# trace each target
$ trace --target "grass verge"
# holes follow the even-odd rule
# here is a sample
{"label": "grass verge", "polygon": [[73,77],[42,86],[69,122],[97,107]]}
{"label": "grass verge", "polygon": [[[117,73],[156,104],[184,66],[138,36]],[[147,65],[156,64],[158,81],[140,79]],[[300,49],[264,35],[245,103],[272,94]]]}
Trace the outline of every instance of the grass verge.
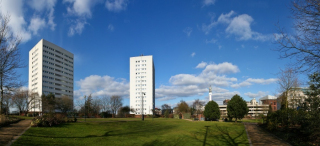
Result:
{"label": "grass verge", "polygon": [[91,119],[86,122],[68,123],[53,127],[32,127],[21,136],[13,145],[91,145],[170,145],[249,145],[248,142],[246,133],[243,124],[219,122],[192,122],[184,120],[174,119],[167,119],[157,118],[153,120],[148,118],[143,121],[139,119],[130,119],[130,120],[114,118],[115,119]]}

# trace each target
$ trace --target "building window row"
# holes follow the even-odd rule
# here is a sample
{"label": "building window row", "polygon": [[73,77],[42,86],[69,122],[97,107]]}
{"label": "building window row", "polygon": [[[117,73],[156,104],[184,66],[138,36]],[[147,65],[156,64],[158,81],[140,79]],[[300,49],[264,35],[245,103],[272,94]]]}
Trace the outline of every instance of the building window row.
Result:
{"label": "building window row", "polygon": [[36,71],[38,68],[37,68],[33,70],[32,73]]}
{"label": "building window row", "polygon": [[73,58],[65,54],[65,58],[66,57],[70,59],[73,60]]}
{"label": "building window row", "polygon": [[54,73],[47,71],[43,70],[43,73],[45,73],[49,74],[54,75]]}
{"label": "building window row", "polygon": [[[146,62],[146,60],[141,60],[141,62]],[[136,61],[136,63],[140,63],[140,61]]]}
{"label": "building window row", "polygon": [[[141,100],[136,100],[136,102],[141,102]],[[143,101],[146,102],[146,100]]]}
{"label": "building window row", "polygon": [[66,68],[64,69],[73,73],[73,70]]}
{"label": "building window row", "polygon": [[[136,104],[136,106],[142,106],[140,104]],[[142,104],[145,106],[146,106],[146,104]],[[145,108],[145,110],[146,110],[146,109]]]}
{"label": "building window row", "polygon": [[37,49],[33,51],[32,55],[36,52],[38,51],[38,47]]}
{"label": "building window row", "polygon": [[49,54],[53,56],[56,56],[54,54],[48,51],[44,50],[43,51],[43,52]]}
{"label": "building window row", "polygon": [[43,45],[43,47],[48,49],[52,51],[56,51],[54,49],[45,45]]}
{"label": "building window row", "polygon": [[52,84],[54,83],[52,82],[51,82],[43,80],[43,83]]}
{"label": "building window row", "polygon": [[36,78],[31,81],[33,82],[37,80],[38,79]]}
{"label": "building window row", "polygon": [[48,69],[55,70],[54,68],[44,65],[43,66],[43,67]]}
{"label": "building window row", "polygon": [[38,74],[36,73],[31,76],[33,77],[37,75]]}
{"label": "building window row", "polygon": [[53,89],[53,87],[47,86],[43,86],[43,88],[52,89]]}
{"label": "building window row", "polygon": [[43,57],[51,60],[55,60],[55,59],[45,55],[43,55]]}
{"label": "building window row", "polygon": [[34,83],[34,84],[31,85],[33,86],[38,85],[36,84],[38,83]]}
{"label": "building window row", "polygon": [[73,68],[73,66],[71,65],[69,65],[65,63],[66,66]]}
{"label": "building window row", "polygon": [[32,60],[32,64],[38,60],[38,58],[36,58],[33,62]]}
{"label": "building window row", "polygon": [[37,58],[38,53],[32,56],[32,60],[35,58]]}
{"label": "building window row", "polygon": [[54,79],[53,77],[45,76],[43,76],[43,78]]}
{"label": "building window row", "polygon": [[58,53],[60,53],[58,54],[65,55],[63,53],[57,50],[54,51]]}
{"label": "building window row", "polygon": [[38,63],[36,63],[36,64],[32,66],[32,69],[38,65]]}
{"label": "building window row", "polygon": [[51,65],[54,65],[54,63],[44,60],[43,62]]}

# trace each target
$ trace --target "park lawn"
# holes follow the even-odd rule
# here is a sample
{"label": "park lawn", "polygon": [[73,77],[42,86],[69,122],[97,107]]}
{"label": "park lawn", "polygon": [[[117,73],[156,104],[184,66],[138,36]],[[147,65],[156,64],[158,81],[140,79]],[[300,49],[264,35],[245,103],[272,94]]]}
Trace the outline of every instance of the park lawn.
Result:
{"label": "park lawn", "polygon": [[178,119],[174,119],[156,118],[153,120],[150,118],[145,119],[145,121],[136,120],[127,122],[122,119],[117,121],[114,119],[94,120],[87,122],[68,123],[53,127],[32,127],[23,134],[12,146],[21,145],[87,145],[156,145],[204,145],[204,143],[207,145],[249,145],[248,142],[246,132],[243,124],[228,122],[194,122]]}
{"label": "park lawn", "polygon": [[249,123],[263,123],[263,119],[259,118],[255,118],[257,119],[246,119],[238,120],[238,122]]}
{"label": "park lawn", "polygon": [[30,119],[30,120],[34,118],[34,117],[21,116],[15,115],[11,117],[14,117],[22,119]]}

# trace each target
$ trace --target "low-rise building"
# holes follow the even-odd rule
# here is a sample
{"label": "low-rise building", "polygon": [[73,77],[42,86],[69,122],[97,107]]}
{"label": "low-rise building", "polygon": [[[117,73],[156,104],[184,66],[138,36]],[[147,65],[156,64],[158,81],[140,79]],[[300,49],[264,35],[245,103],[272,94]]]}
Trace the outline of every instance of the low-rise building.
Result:
{"label": "low-rise building", "polygon": [[[309,89],[308,88],[298,87],[294,87],[296,88],[292,88],[288,91],[287,96],[288,104],[288,108],[291,108],[296,109],[304,102],[307,97],[306,93],[307,93]],[[281,103],[283,99],[285,96],[285,92],[283,92],[277,99],[277,109],[280,109],[281,107]]]}
{"label": "low-rise building", "polygon": [[277,97],[269,95],[265,96],[259,99],[260,100],[260,104],[262,104],[271,105],[272,111],[274,111],[278,110],[277,107],[277,103],[278,105],[277,101]]}
{"label": "low-rise building", "polygon": [[[268,112],[268,106],[269,106],[268,104],[264,104],[257,102],[255,98],[253,99],[249,102],[247,102],[247,106],[249,110],[248,114],[246,115],[252,117],[257,117],[261,114],[264,114],[266,116]],[[223,118],[227,118],[227,104],[225,105],[219,105],[220,113],[221,113],[220,117]]]}

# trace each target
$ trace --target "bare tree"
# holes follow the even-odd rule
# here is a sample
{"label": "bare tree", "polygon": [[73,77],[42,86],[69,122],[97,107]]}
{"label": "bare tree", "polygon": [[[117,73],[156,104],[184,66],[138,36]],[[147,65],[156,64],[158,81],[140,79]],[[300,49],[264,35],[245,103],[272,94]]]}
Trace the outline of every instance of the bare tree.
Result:
{"label": "bare tree", "polygon": [[194,110],[195,109],[197,115],[197,117],[199,113],[200,115],[203,111],[203,108],[205,104],[205,102],[203,101],[199,101],[201,100],[197,99],[193,102],[192,106]]}
{"label": "bare tree", "polygon": [[186,113],[190,112],[190,109],[188,105],[185,101],[181,100],[180,103],[177,104],[177,107],[178,113]]}
{"label": "bare tree", "polygon": [[11,92],[7,92],[4,94],[3,101],[3,109],[5,114],[8,115],[10,112],[10,108],[12,105],[12,93]]}
{"label": "bare tree", "polygon": [[297,73],[292,69],[291,68],[287,68],[284,70],[281,69],[281,70],[278,77],[278,81],[279,89],[280,93],[282,93],[280,96],[281,103],[281,107],[282,109],[285,108],[285,109],[288,108],[288,102],[289,92],[293,90],[297,90],[300,84],[299,82]]}
{"label": "bare tree", "polygon": [[32,102],[33,100],[33,98],[30,98],[30,100],[28,100],[28,90],[23,90],[19,89],[15,91],[13,97],[12,96],[12,101],[16,108],[18,108],[19,112],[19,116],[21,113],[22,112],[26,112],[28,109],[29,102]]}
{"label": "bare tree", "polygon": [[63,96],[60,98],[56,98],[56,108],[62,112],[63,113],[67,113],[68,111],[72,111],[73,109],[73,99],[67,96]]}
{"label": "bare tree", "polygon": [[112,114],[114,114],[115,115],[119,108],[122,107],[122,97],[116,95],[112,95],[114,96],[111,96],[110,101],[110,106]]}
{"label": "bare tree", "polygon": [[100,100],[101,102],[101,108],[103,112],[105,112],[109,110],[110,108],[110,97],[109,97],[105,95],[103,96],[102,96]]}
{"label": "bare tree", "polygon": [[42,102],[41,98],[38,93],[31,90],[28,92],[28,99],[27,103],[28,101],[27,106],[28,106],[26,110],[26,113],[29,113],[27,112],[34,110],[34,112],[37,107],[38,107],[40,111],[41,107],[40,109],[41,104],[38,102]]}
{"label": "bare tree", "polygon": [[0,15],[0,90],[1,94],[0,103],[0,114],[2,113],[2,109],[4,96],[4,90],[8,90],[9,91],[13,89],[14,88],[22,86],[18,79],[20,75],[16,72],[16,69],[24,67],[22,63],[20,55],[20,51],[18,47],[20,43],[21,39],[21,38],[17,37],[12,34],[9,26],[8,25],[10,20],[10,16],[8,15]]}
{"label": "bare tree", "polygon": [[278,25],[278,30],[280,33],[280,35],[275,35],[277,42],[280,46],[276,50],[280,52],[282,58],[290,58],[294,57],[298,60],[293,64],[295,66],[295,70],[304,71],[311,71],[313,70],[318,71],[320,68],[320,34],[319,36],[320,30],[320,9],[319,0],[296,0],[292,2],[290,9],[292,13],[292,17],[295,21],[293,28],[296,34],[287,34],[285,30]]}
{"label": "bare tree", "polygon": [[167,104],[164,104],[161,106],[162,110],[170,110],[171,108],[172,107]]}

